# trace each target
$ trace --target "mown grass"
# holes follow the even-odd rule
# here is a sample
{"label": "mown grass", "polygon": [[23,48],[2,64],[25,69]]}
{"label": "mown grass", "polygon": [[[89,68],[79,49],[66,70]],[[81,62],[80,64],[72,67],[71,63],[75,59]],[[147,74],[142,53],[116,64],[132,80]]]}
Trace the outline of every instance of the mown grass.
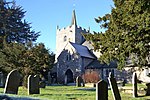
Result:
{"label": "mown grass", "polygon": [[[27,94],[27,89],[22,87],[19,88],[19,91],[17,96],[22,97],[28,97],[39,98],[41,100],[96,100],[96,93],[95,89],[87,88],[88,87],[83,87],[67,86],[48,86],[45,88],[41,88],[40,90],[40,94],[36,94],[30,95]],[[122,100],[150,100],[150,96],[144,96],[144,94],[141,94],[140,97],[136,98],[133,98],[131,93],[126,93],[120,92]],[[108,95],[109,99],[107,100],[113,100],[113,97],[111,91],[110,90],[108,91],[109,97]],[[3,93],[3,88],[1,88],[0,91],[0,93]],[[129,87],[131,87],[131,85],[126,85]],[[13,95],[8,95],[11,96],[15,96]]]}

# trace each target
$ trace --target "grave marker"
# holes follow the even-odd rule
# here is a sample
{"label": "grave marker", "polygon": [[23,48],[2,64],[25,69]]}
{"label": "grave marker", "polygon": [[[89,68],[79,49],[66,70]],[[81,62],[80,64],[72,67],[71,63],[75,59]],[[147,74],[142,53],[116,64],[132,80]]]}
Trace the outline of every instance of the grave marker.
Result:
{"label": "grave marker", "polygon": [[40,88],[39,85],[39,76],[38,75],[32,76],[34,75],[29,75],[28,78],[28,94],[39,94],[40,93],[40,89],[38,88]]}
{"label": "grave marker", "polygon": [[48,72],[48,84],[49,86],[52,82],[51,83],[52,80],[50,72]]}
{"label": "grave marker", "polygon": [[19,93],[18,92],[18,89],[20,81],[20,77],[21,79],[19,72],[15,69],[16,70],[12,70],[7,76],[6,83],[5,84],[4,93],[15,94]]}
{"label": "grave marker", "polygon": [[84,88],[84,82],[81,76],[78,76],[76,79],[76,86],[79,87],[83,86]]}
{"label": "grave marker", "polygon": [[146,92],[146,96],[150,96],[150,83],[147,83],[146,85],[147,87]]}
{"label": "grave marker", "polygon": [[96,84],[96,100],[108,100],[108,86],[107,82],[106,82],[103,80],[102,80],[97,83]]}
{"label": "grave marker", "polygon": [[0,87],[4,87],[4,75],[1,71],[0,74]]}
{"label": "grave marker", "polygon": [[67,85],[67,75],[65,75],[65,77],[64,84]]}
{"label": "grave marker", "polygon": [[116,80],[110,71],[109,76],[109,78],[108,78],[111,89],[113,96],[114,100],[121,100],[121,98],[118,88]]}
{"label": "grave marker", "polygon": [[137,76],[135,72],[134,72],[132,77],[132,81],[133,91],[133,97],[138,97],[137,90]]}

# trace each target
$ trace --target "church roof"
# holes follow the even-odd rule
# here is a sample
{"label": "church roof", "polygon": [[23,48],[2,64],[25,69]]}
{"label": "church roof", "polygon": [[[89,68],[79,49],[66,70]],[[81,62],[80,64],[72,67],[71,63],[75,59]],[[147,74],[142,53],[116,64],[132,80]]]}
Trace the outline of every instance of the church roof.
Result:
{"label": "church roof", "polygon": [[86,46],[81,45],[74,43],[70,42],[70,43],[76,50],[80,55],[80,56],[89,58],[96,59],[96,58],[89,50]]}
{"label": "church roof", "polygon": [[101,64],[100,61],[96,60],[93,61],[84,68],[89,69],[100,69],[104,67],[105,65],[106,64]]}
{"label": "church roof", "polygon": [[91,50],[92,49],[93,51],[94,48],[91,41],[89,41],[85,40],[82,44],[82,45],[86,46]]}
{"label": "church roof", "polygon": [[89,64],[84,68],[89,69],[95,69],[108,68],[117,68],[117,63],[115,61],[111,61],[108,66],[106,63],[103,64],[99,62],[101,61],[95,60]]}

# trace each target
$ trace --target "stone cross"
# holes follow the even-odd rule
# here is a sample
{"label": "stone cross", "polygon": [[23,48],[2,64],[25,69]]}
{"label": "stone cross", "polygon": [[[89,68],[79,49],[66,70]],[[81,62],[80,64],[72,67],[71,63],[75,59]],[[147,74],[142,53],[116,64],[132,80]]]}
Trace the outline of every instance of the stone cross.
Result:
{"label": "stone cross", "polygon": [[133,97],[138,97],[137,90],[137,75],[134,71],[132,78],[132,82],[133,90]]}
{"label": "stone cross", "polygon": [[96,83],[96,100],[108,100],[108,86],[107,82],[106,82],[103,80],[102,80]]}
{"label": "stone cross", "polygon": [[81,76],[78,76],[76,79],[76,86],[79,87],[83,86],[84,88],[84,82]]}
{"label": "stone cross", "polygon": [[7,76],[6,83],[5,84],[4,93],[15,94],[19,93],[18,92],[18,89],[20,81],[20,77],[21,79],[19,72],[15,69],[16,70],[12,70]]}
{"label": "stone cross", "polygon": [[110,85],[110,86],[113,96],[114,100],[121,100],[121,98],[118,88],[116,80],[112,74],[110,71],[108,80]]}
{"label": "stone cross", "polygon": [[28,78],[28,92],[29,96],[31,94],[39,94],[40,93],[39,80],[39,76],[38,75],[32,76],[34,75],[29,75]]}

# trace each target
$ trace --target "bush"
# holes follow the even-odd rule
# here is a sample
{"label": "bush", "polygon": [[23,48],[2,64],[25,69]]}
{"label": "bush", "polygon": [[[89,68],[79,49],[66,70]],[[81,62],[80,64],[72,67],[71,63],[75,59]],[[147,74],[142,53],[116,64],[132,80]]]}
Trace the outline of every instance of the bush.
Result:
{"label": "bush", "polygon": [[98,72],[94,71],[86,71],[85,74],[82,75],[82,77],[85,83],[96,83],[100,80],[100,76],[99,76]]}

